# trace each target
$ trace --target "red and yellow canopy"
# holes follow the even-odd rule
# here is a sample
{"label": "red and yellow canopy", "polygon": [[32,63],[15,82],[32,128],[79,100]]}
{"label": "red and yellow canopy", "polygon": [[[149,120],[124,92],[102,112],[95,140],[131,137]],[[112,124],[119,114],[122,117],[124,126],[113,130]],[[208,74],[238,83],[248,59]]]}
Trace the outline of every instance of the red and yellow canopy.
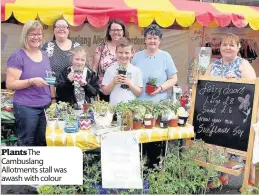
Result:
{"label": "red and yellow canopy", "polygon": [[1,5],[1,21],[5,21],[13,14],[18,21],[24,23],[29,20],[33,20],[38,17],[42,22],[48,25],[52,25],[55,19],[62,16],[67,19],[70,24],[74,26],[79,26],[86,20],[92,25],[96,27],[101,27],[107,24],[110,19],[118,18],[122,20],[126,23],[133,22],[142,27],[148,26],[150,24],[155,20],[161,27],[170,27],[175,21],[183,27],[188,27],[196,23],[197,23],[203,26],[217,26],[224,27],[232,24],[240,28],[248,25],[255,30],[259,30],[259,7],[209,3],[205,2],[200,2],[180,0],[2,0]]}

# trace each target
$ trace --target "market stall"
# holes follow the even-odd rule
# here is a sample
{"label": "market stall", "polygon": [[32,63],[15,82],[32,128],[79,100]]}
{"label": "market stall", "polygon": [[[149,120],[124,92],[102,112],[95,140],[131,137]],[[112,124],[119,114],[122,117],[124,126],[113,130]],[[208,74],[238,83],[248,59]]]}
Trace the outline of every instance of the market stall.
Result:
{"label": "market stall", "polygon": [[239,28],[249,25],[253,30],[259,30],[259,8],[251,6],[241,6],[221,4],[203,2],[199,2],[176,0],[158,0],[160,1],[152,0],[153,1],[147,0],[142,1],[134,0],[116,0],[108,2],[104,0],[60,0],[53,4],[51,0],[42,1],[40,0],[25,0],[27,1],[19,0],[6,0],[1,2],[1,22],[8,20],[13,15],[19,22],[24,23],[29,20],[32,20],[38,17],[44,24],[52,25],[54,20],[59,17],[62,16],[67,19],[72,26],[78,26],[87,21],[95,27],[101,27],[106,25],[110,19],[119,18],[126,23],[133,22],[141,27],[147,26],[155,20],[161,27],[168,27],[175,23],[183,27],[189,27],[196,23],[197,23],[203,26],[215,26],[224,27],[229,25],[233,25]]}

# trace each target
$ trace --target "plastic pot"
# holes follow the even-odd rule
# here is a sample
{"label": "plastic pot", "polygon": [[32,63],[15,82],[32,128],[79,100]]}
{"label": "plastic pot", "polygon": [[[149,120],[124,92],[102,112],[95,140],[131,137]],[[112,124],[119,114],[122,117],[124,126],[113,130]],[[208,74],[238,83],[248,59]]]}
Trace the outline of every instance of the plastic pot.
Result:
{"label": "plastic pot", "polygon": [[151,85],[146,83],[146,87],[145,92],[150,95],[157,89],[157,86],[155,85]]}

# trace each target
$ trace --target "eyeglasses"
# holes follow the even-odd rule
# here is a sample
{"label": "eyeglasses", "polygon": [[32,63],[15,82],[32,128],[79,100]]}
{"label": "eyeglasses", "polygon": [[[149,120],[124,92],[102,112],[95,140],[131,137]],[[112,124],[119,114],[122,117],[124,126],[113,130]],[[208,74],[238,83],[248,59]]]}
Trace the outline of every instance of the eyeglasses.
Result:
{"label": "eyeglasses", "polygon": [[32,38],[39,37],[40,37],[44,34],[40,33],[42,34],[31,34],[31,33],[27,35]]}
{"label": "eyeglasses", "polygon": [[66,26],[55,26],[55,28],[60,29],[68,29],[70,27]]}
{"label": "eyeglasses", "polygon": [[110,29],[110,32],[119,32],[123,31],[123,29]]}

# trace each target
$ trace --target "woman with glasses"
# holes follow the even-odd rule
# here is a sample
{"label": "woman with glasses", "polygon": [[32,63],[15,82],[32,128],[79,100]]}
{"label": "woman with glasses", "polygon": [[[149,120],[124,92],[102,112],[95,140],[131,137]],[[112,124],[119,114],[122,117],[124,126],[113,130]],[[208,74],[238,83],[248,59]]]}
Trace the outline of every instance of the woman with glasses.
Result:
{"label": "woman with glasses", "polygon": [[109,102],[109,95],[104,95],[101,88],[102,85],[101,85],[106,69],[112,65],[116,62],[117,62],[117,58],[115,54],[116,46],[117,43],[120,38],[126,36],[126,28],[123,22],[119,20],[111,20],[108,25],[105,39],[106,41],[97,46],[93,60],[93,62],[92,69],[96,72],[97,72],[99,78],[100,94],[100,99]]}
{"label": "woman with glasses", "polygon": [[44,44],[42,49],[47,52],[50,60],[50,63],[52,71],[58,76],[57,74],[61,72],[65,67],[67,67],[71,66],[71,55],[72,57],[71,49],[72,49],[80,45],[80,44],[69,39],[69,26],[68,22],[64,19],[63,18],[59,18],[54,22],[53,29],[53,34],[54,32],[53,40]]}
{"label": "woman with glasses", "polygon": [[8,58],[7,65],[7,73],[6,86],[8,89],[15,90],[13,102],[18,142],[18,146],[45,146],[46,144],[45,134],[46,128],[46,120],[44,110],[51,104],[51,98],[54,93],[54,87],[48,85],[44,79],[47,75],[47,71],[51,71],[49,59],[46,52],[40,50],[43,42],[43,28],[39,21],[29,21],[24,25],[21,36],[20,41],[22,48],[17,50]]}

